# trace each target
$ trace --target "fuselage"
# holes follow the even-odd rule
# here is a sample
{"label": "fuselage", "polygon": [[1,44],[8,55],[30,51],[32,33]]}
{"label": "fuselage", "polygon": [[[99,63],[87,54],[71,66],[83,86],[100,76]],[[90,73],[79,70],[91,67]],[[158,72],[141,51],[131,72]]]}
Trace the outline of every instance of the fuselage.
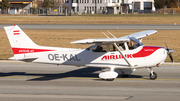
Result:
{"label": "fuselage", "polygon": [[[22,54],[17,54],[19,55],[23,55],[29,57],[38,56],[38,58],[30,62],[32,62],[45,63],[63,65],[71,65],[82,66],[101,67],[106,67],[125,68],[130,68],[124,59],[123,58],[119,53],[118,51],[111,51],[97,52],[93,51],[93,48],[97,45],[95,45],[90,48],[84,49],[80,49],[62,48],[58,48],[54,51],[49,51],[37,52]],[[154,67],[155,66],[164,62],[167,56],[167,52],[166,52],[165,48],[161,47],[149,46],[139,46],[138,48],[131,50],[122,51],[122,52],[126,58],[133,66],[132,68]]]}

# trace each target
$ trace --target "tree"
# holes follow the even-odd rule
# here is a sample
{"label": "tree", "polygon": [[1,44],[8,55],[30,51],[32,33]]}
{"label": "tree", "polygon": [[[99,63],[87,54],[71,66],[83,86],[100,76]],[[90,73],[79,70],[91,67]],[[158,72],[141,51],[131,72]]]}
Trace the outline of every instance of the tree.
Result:
{"label": "tree", "polygon": [[154,0],[154,4],[155,8],[164,8],[165,6],[165,1],[167,0]]}
{"label": "tree", "polygon": [[167,7],[170,8],[177,8],[178,7],[177,3],[178,5],[178,0],[167,0]]}
{"label": "tree", "polygon": [[10,0],[2,0],[2,2],[0,2],[0,8],[4,9],[5,8],[10,8],[11,6],[11,4],[9,4]]}
{"label": "tree", "polygon": [[35,7],[35,9],[37,5],[37,8],[42,7],[43,7],[43,1],[45,0],[34,0]]}
{"label": "tree", "polygon": [[163,7],[172,8],[177,8],[178,4],[177,6],[178,0],[154,0],[155,9],[156,8],[165,8]]}
{"label": "tree", "polygon": [[12,7],[11,6],[11,4],[9,4],[10,0],[2,0],[2,2],[0,2],[0,7],[2,10],[2,14],[7,14],[8,12],[8,8]]}
{"label": "tree", "polygon": [[54,8],[54,1],[52,0],[44,0],[43,5],[44,8]]}

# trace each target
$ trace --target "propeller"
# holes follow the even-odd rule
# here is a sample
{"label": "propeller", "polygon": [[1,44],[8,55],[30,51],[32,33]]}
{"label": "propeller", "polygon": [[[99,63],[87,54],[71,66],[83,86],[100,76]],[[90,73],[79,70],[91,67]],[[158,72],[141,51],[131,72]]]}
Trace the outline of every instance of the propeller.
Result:
{"label": "propeller", "polygon": [[166,43],[165,39],[164,38],[164,42],[166,46],[167,53],[169,56],[172,62],[174,63],[173,57],[172,57],[171,53],[175,51],[173,50],[168,48],[168,47]]}

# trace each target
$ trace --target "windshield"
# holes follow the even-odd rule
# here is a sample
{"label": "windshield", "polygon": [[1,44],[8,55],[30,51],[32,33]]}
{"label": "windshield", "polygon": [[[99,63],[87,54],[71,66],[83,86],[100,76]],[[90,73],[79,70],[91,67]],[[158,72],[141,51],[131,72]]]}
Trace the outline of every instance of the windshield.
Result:
{"label": "windshield", "polygon": [[132,40],[128,42],[128,46],[130,50],[133,49],[134,49],[138,47],[143,45],[140,41],[133,37],[131,37],[128,39]]}

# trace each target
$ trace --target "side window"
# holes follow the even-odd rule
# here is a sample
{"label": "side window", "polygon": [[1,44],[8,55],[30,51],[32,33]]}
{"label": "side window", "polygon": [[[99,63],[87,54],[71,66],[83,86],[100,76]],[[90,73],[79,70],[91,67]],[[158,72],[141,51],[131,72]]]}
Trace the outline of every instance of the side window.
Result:
{"label": "side window", "polygon": [[94,47],[92,51],[95,52],[106,52],[107,50],[106,45],[98,45]]}
{"label": "side window", "polygon": [[118,51],[117,50],[113,44],[110,44],[109,46],[109,50],[110,52],[114,51]]}
{"label": "side window", "polygon": [[134,45],[132,41],[130,41],[126,44],[128,44],[129,51],[130,50],[134,49],[133,45]]}
{"label": "side window", "polygon": [[93,46],[91,46],[85,49],[89,51],[92,47]]}
{"label": "side window", "polygon": [[[121,51],[124,51],[125,50],[125,46],[123,42],[122,44],[117,44],[117,45]],[[109,47],[109,51],[113,52],[111,51],[117,51],[117,50],[113,44],[110,44]]]}
{"label": "side window", "polygon": [[119,49],[122,51],[126,50],[125,49],[125,47],[124,43],[120,43],[122,44],[118,44]]}

